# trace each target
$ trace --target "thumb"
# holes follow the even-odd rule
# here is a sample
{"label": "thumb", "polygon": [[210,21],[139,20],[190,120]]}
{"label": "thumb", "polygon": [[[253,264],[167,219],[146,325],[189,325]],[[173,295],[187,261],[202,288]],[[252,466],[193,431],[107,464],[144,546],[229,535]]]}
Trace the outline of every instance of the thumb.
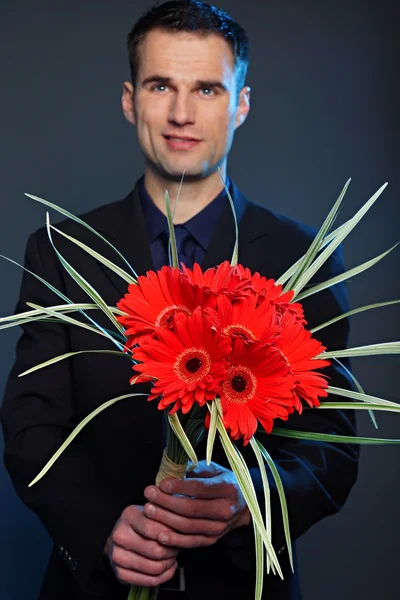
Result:
{"label": "thumb", "polygon": [[226,469],[220,465],[212,461],[208,466],[206,460],[200,460],[196,466],[190,466],[187,473],[187,477],[194,478],[209,478],[214,477],[226,471]]}

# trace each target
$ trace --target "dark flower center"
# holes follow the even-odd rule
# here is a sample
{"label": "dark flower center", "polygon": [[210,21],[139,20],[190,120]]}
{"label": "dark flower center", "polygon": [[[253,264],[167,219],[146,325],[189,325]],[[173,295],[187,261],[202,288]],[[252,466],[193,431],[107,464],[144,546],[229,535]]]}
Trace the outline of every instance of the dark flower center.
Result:
{"label": "dark flower center", "polygon": [[223,392],[226,398],[231,402],[239,404],[245,404],[250,401],[255,397],[257,389],[257,380],[253,372],[247,367],[243,365],[239,365],[237,366],[231,366],[228,370],[226,378],[223,384]]}
{"label": "dark flower center", "polygon": [[231,383],[232,388],[237,392],[242,392],[246,389],[247,383],[246,379],[240,375],[237,375],[232,378]]}
{"label": "dark flower center", "polygon": [[175,373],[179,378],[181,380],[190,385],[203,379],[203,377],[207,376],[212,366],[211,358],[208,352],[203,348],[191,347],[193,348],[187,348],[178,356],[176,358],[173,368]]}
{"label": "dark flower center", "polygon": [[172,328],[174,315],[178,313],[182,313],[190,316],[191,312],[188,308],[182,305],[172,305],[166,307],[160,312],[155,321],[155,326],[158,327],[168,328]]}
{"label": "dark flower center", "polygon": [[196,373],[200,368],[202,364],[202,362],[199,358],[195,357],[191,357],[186,363],[186,369],[191,373]]}

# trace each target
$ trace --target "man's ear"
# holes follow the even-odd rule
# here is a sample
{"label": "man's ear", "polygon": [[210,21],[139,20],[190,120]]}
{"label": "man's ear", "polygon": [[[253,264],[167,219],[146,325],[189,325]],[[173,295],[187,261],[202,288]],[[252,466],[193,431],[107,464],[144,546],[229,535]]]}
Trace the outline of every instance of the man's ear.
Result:
{"label": "man's ear", "polygon": [[240,92],[236,111],[235,128],[236,129],[245,122],[250,109],[250,86],[244,86]]}
{"label": "man's ear", "polygon": [[121,100],[122,108],[124,115],[128,122],[135,126],[136,120],[135,113],[133,97],[134,95],[134,89],[133,85],[129,82],[125,81],[123,85],[123,91]]}

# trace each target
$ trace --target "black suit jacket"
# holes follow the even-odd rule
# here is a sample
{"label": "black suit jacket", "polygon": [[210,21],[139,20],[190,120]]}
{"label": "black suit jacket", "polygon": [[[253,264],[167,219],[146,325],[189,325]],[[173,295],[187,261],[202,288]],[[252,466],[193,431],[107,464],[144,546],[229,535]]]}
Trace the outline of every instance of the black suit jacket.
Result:
{"label": "black suit jacket", "polygon": [[[144,504],[143,489],[154,482],[162,451],[162,416],[155,404],[138,397],[121,401],[96,417],[60,457],[45,477],[30,489],[28,485],[77,424],[100,404],[113,397],[134,391],[128,382],[131,375],[131,363],[124,358],[95,354],[82,354],[22,378],[17,377],[22,371],[51,357],[75,350],[112,348],[107,340],[79,327],[43,322],[24,326],[17,348],[17,357],[8,381],[1,416],[5,439],[5,461],[18,495],[38,515],[55,544],[40,595],[40,600],[105,598],[126,600],[128,589],[117,581],[102,552],[106,540],[123,509],[130,504]],[[302,441],[265,435],[263,441],[277,464],[284,484],[289,510],[292,538],[296,538],[319,520],[342,506],[355,480],[357,471],[357,450],[352,446]],[[183,552],[181,558],[186,570],[187,598],[254,598],[254,557],[252,547],[252,527],[234,530],[212,547]],[[239,263],[268,277],[277,278],[307,250],[315,231],[242,198],[246,207],[239,229]],[[140,275],[152,268],[150,250],[136,187],[125,199],[99,208],[85,215],[84,220],[115,244]],[[87,296],[64,270],[51,247],[45,230],[41,229],[29,238],[26,253],[26,267],[45,278],[75,302],[89,302]],[[93,286],[109,305],[114,305],[126,291],[125,282],[70,242],[54,234],[55,243],[62,254]],[[300,597],[296,575],[291,575],[284,543],[279,503],[272,479],[273,543],[279,553],[286,580],[268,575],[265,586],[268,600],[293,600]],[[279,422],[279,426],[354,436],[354,415],[350,412],[314,410],[291,416],[288,422]],[[310,328],[347,310],[345,287],[340,284],[305,300],[304,305]],[[228,203],[217,224],[203,267],[213,266],[231,257],[234,241],[233,220]],[[26,310],[27,300],[45,306],[63,303],[58,297],[26,272],[23,279],[17,311]],[[83,241],[122,266],[122,262],[112,250],[86,229],[69,220],[60,225],[63,230]],[[347,342],[348,322],[344,320],[319,332],[318,337],[330,349],[343,348]],[[338,274],[343,268],[340,252],[336,253],[316,277],[321,281]],[[344,372],[334,366],[329,373],[333,385],[350,386]],[[262,496],[260,477],[251,453],[245,450],[261,500]],[[100,311],[90,313],[106,327],[111,325]],[[222,451],[217,446],[214,461],[226,464]],[[234,200],[240,196],[239,190],[233,185]],[[147,392],[147,385],[139,385],[136,391]]]}

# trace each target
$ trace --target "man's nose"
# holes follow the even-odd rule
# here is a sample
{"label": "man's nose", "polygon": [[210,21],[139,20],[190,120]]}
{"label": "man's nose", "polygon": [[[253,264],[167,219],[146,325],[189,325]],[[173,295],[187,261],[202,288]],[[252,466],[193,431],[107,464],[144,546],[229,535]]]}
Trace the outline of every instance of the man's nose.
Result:
{"label": "man's nose", "polygon": [[184,125],[188,123],[194,123],[195,119],[195,104],[194,100],[188,92],[183,91],[176,93],[171,101],[170,109],[169,114],[169,121],[175,123],[179,125]]}

